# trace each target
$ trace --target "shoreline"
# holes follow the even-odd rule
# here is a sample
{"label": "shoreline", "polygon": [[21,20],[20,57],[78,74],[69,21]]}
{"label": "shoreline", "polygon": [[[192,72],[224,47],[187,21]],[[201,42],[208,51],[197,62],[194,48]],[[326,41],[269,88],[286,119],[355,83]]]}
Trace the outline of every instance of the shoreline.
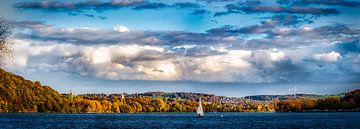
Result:
{"label": "shoreline", "polygon": [[[92,112],[86,113],[70,113],[52,112],[0,112],[0,114],[187,114],[192,113],[196,114],[196,112],[145,112],[127,113],[96,113]],[[207,113],[215,114],[218,113],[338,113],[355,112],[360,112],[360,110],[348,110],[344,111],[326,110],[327,111],[323,110],[321,111],[315,110],[311,111],[307,110],[308,111],[295,111],[283,112],[279,111],[265,112],[204,112]]]}

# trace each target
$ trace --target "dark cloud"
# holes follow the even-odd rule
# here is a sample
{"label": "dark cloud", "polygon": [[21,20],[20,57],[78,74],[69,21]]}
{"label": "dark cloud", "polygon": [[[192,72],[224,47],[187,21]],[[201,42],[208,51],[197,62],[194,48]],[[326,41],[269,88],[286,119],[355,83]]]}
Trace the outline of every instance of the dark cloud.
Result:
{"label": "dark cloud", "polygon": [[238,10],[242,11],[246,13],[262,13],[266,12],[273,13],[290,13],[295,14],[293,13],[304,14],[308,14],[323,15],[336,14],[340,13],[336,10],[334,9],[314,8],[291,8],[276,6],[254,6],[250,7],[246,7],[240,8]]}
{"label": "dark cloud", "polygon": [[180,47],[174,48],[171,50],[179,54],[180,55],[182,55],[186,57],[193,57],[198,58],[217,55],[223,55],[227,53],[225,52],[220,52],[216,50],[211,49],[211,47],[207,45],[199,45],[201,46],[189,47],[191,48]]}
{"label": "dark cloud", "polygon": [[[145,0],[136,0],[132,1],[124,0],[114,0],[106,2],[88,0],[90,1],[76,2],[51,1],[50,2],[44,1],[46,2],[21,2],[14,4],[15,9],[16,8],[25,10],[30,9],[37,9],[52,12],[66,12],[69,14],[76,15],[84,13],[89,10],[94,10],[101,13],[102,12],[108,10],[118,9],[125,8],[131,8],[135,10],[154,9],[172,8],[183,9],[187,8],[194,9],[195,9],[193,13],[192,14],[198,15],[208,13],[206,12],[209,12],[202,8],[200,4],[188,2],[179,2],[171,5],[163,3],[156,2],[152,2]],[[95,17],[94,15],[90,14],[82,14],[85,16],[91,17]]]}
{"label": "dark cloud", "polygon": [[85,14],[85,16],[93,18],[95,18],[95,15],[89,14]]}
{"label": "dark cloud", "polygon": [[207,11],[201,7],[203,6],[201,5],[196,3],[188,2],[181,2],[175,3],[171,5],[163,3],[157,3],[145,2],[139,5],[137,5],[133,8],[136,10],[145,9],[155,9],[170,8],[185,9],[187,8],[200,10],[204,10]]}
{"label": "dark cloud", "polygon": [[210,3],[223,2],[232,2],[237,0],[197,0],[195,1],[201,2]]}
{"label": "dark cloud", "polygon": [[247,14],[258,13],[274,13],[293,14],[306,14],[319,15],[317,16],[324,15],[330,15],[339,14],[339,12],[335,9],[322,8],[302,7],[292,7],[272,6],[268,6],[256,4],[240,3],[236,3],[238,4],[228,4],[224,7],[228,10],[224,12],[217,12],[213,15],[216,16],[221,16],[230,14],[235,13],[243,13]]}
{"label": "dark cloud", "polygon": [[[256,75],[262,78],[271,82],[291,82],[293,83],[297,81],[302,81],[306,82],[313,79],[314,76],[311,75],[312,70],[313,69],[308,67],[308,66],[312,67],[313,62],[294,62],[292,57],[288,56],[287,54],[283,53],[285,55],[281,58],[276,59],[272,58],[277,56],[275,55],[281,55],[282,51],[276,51],[254,50],[251,54],[249,61],[256,70],[254,71]],[[323,74],[323,71],[319,72]],[[307,63],[309,64],[304,64]]]}
{"label": "dark cloud", "polygon": [[294,17],[290,16],[281,15],[278,15],[274,16],[270,19],[265,20],[261,22],[261,25],[255,25],[247,26],[239,28],[234,26],[226,25],[222,27],[218,28],[214,28],[206,31],[209,33],[222,34],[234,35],[241,34],[253,34],[266,33],[270,33],[271,29],[278,25],[282,25],[293,24],[297,23],[296,19]]}
{"label": "dark cloud", "polygon": [[237,49],[252,49],[283,48],[296,48],[300,46],[305,46],[317,44],[323,44],[344,43],[351,42],[357,39],[360,35],[360,29],[355,28],[351,28],[345,25],[337,24],[330,25],[313,28],[308,27],[296,28],[291,26],[287,27],[279,26],[274,26],[277,24],[272,24],[264,22],[260,25],[254,25],[242,27],[229,26],[229,25],[221,27],[208,30],[207,32],[212,34],[223,35],[230,35],[244,37],[249,37],[249,35],[254,35],[261,36],[258,38],[253,38],[246,40],[237,40],[237,42],[231,44],[228,48]]}
{"label": "dark cloud", "polygon": [[17,27],[22,28],[24,28],[34,30],[37,28],[47,28],[52,26],[50,25],[45,24],[45,22],[43,21],[15,21],[14,23]]}
{"label": "dark cloud", "polygon": [[277,26],[297,26],[303,24],[309,24],[313,22],[314,17],[307,17],[305,16],[301,17],[294,15],[275,15],[271,17],[267,17],[267,19],[263,21],[262,20],[262,24],[272,25]]}
{"label": "dark cloud", "polygon": [[260,49],[279,48],[284,48],[282,49],[288,48],[290,49],[295,48],[299,46],[305,46],[310,44],[311,43],[304,42],[298,43],[300,42],[292,41],[291,39],[287,39],[269,38],[258,38],[260,39],[243,40],[243,41],[232,45],[229,49],[245,49],[249,50],[256,49]]}
{"label": "dark cloud", "polygon": [[[72,2],[55,1],[45,2],[21,2],[14,4],[15,9],[16,8],[25,10],[30,9],[37,9],[52,12],[65,12],[71,15],[81,15],[89,17],[97,17],[92,14],[86,14],[86,11],[90,10],[94,10],[100,13],[107,10],[119,9],[124,8],[130,8],[135,10],[154,9],[172,8],[179,9],[191,9],[194,11],[190,14],[197,15],[208,14],[210,12],[204,8],[202,4],[191,2],[178,2],[173,4],[169,4],[157,2],[152,2],[145,0],[125,1],[127,0],[113,0],[105,2],[101,1],[94,1]],[[273,6],[264,5],[261,1],[256,0],[240,1],[227,1],[227,0],[209,1],[205,0],[201,2],[209,3],[220,2],[228,3],[224,8],[228,11],[220,12],[215,12],[213,16],[221,16],[236,13],[243,13],[247,14],[256,13],[271,13],[294,14],[310,14],[319,16],[322,15],[330,15],[339,14],[338,10],[326,8],[295,7],[291,7]],[[285,3],[284,1],[280,3]]]}
{"label": "dark cloud", "polygon": [[239,11],[235,11],[227,10],[229,11],[219,12],[215,12],[213,16],[215,17],[229,15],[230,14],[241,13]]}
{"label": "dark cloud", "polygon": [[182,9],[185,8],[199,8],[203,7],[199,4],[190,2],[178,2],[180,3],[175,3],[174,6]]}
{"label": "dark cloud", "polygon": [[146,62],[157,61],[169,60],[175,58],[176,55],[171,53],[155,51],[153,50],[143,50],[139,52],[138,51],[137,56],[133,57],[130,58],[123,55],[114,55],[112,62],[117,63],[124,64],[122,65],[129,66],[133,66],[138,63]]}
{"label": "dark cloud", "polygon": [[106,2],[94,1],[74,2],[51,1],[37,2],[20,2],[15,4],[14,6],[15,8],[24,9],[42,9],[47,11],[64,12],[62,11],[77,12],[81,12],[87,10],[92,10],[101,11],[111,9],[115,9],[127,7],[134,7],[146,4],[150,4],[146,1],[140,0],[128,1],[116,0],[112,0],[114,1]]}
{"label": "dark cloud", "polygon": [[210,12],[204,9],[196,9],[198,10],[194,10],[191,14],[195,15],[199,15],[206,14],[210,13]]}
{"label": "dark cloud", "polygon": [[[95,15],[86,13],[86,11],[91,10],[95,10],[95,11],[100,13],[104,11],[114,9],[118,9],[132,7],[135,9],[139,9],[150,8],[151,5],[155,5],[157,3],[151,3],[146,1],[140,0],[129,1],[119,0],[114,0],[107,2],[94,1],[88,0],[89,1],[76,2],[70,1],[72,2],[54,1],[32,2],[21,2],[14,4],[14,7],[18,9],[26,10],[31,9],[42,10],[48,12],[64,12],[70,14],[68,15],[76,16],[80,15],[92,18],[96,17]],[[106,17],[100,16],[97,17],[99,18],[103,20],[107,18]]]}
{"label": "dark cloud", "polygon": [[289,59],[283,59],[285,60],[275,61],[273,62],[274,68],[264,69],[258,68],[262,70],[263,76],[268,77],[270,77],[275,76],[272,78],[274,78],[276,82],[291,82],[293,83],[297,81],[300,82],[298,81],[312,80],[312,77],[314,76],[310,76],[308,69],[304,68],[300,65],[295,64]]}
{"label": "dark cloud", "polygon": [[323,26],[315,29],[314,31],[315,31],[322,35],[333,35],[337,34],[350,35],[360,35],[360,29],[355,28],[351,28],[346,25],[342,24],[332,24],[334,25]]}
{"label": "dark cloud", "polygon": [[321,5],[338,6],[355,7],[359,7],[360,6],[360,2],[356,1],[340,0],[278,0],[277,3],[281,4],[290,5],[299,6],[316,5]]}
{"label": "dark cloud", "polygon": [[154,3],[146,2],[145,4],[137,5],[138,6],[134,7],[134,10],[151,9],[160,9],[168,7],[170,7],[169,5],[162,3]]}
{"label": "dark cloud", "polygon": [[100,18],[102,20],[104,20],[108,18],[104,16],[98,16],[98,18]]}
{"label": "dark cloud", "polygon": [[233,2],[229,4],[225,5],[225,7],[224,8],[228,10],[226,11],[220,12],[216,12],[214,13],[214,17],[227,15],[232,14],[241,13],[245,13],[241,11],[236,8],[243,7],[254,6],[258,6],[262,4],[262,2],[260,1],[255,0],[253,1],[248,1],[242,2],[244,1],[238,2]]}
{"label": "dark cloud", "polygon": [[244,2],[246,3],[244,4],[248,5],[252,5],[252,6],[256,5],[260,5],[263,3],[261,1],[255,0],[249,0]]}
{"label": "dark cloud", "polygon": [[[299,43],[311,44],[318,43],[325,43],[329,44],[334,43],[338,43],[354,41],[360,34],[360,29],[355,28],[351,28],[345,25],[337,24],[332,24],[334,25],[329,25],[313,28],[290,28],[286,29],[276,28],[271,30],[266,33],[269,36],[266,38],[275,39],[273,38],[294,40]],[[303,40],[305,41],[300,41]]]}
{"label": "dark cloud", "polygon": [[57,28],[53,26],[45,24],[41,22],[29,22],[18,22],[17,25],[21,28],[25,29],[29,29],[32,31],[29,33],[19,33],[16,35],[18,38],[22,38],[46,41],[52,41],[67,42],[79,44],[110,44],[133,43],[147,45],[171,45],[194,44],[211,44],[220,42],[225,43],[234,42],[238,39],[229,37],[231,35],[223,35],[204,33],[199,33],[180,31],[140,31],[120,32],[116,30],[108,29],[99,29],[65,28]]}
{"label": "dark cloud", "polygon": [[349,28],[348,26],[340,24],[336,24],[307,29],[305,28],[288,28],[282,29],[276,26],[292,25],[297,24],[301,21],[296,20],[291,16],[276,16],[272,18],[274,19],[270,19],[263,21],[261,25],[254,25],[242,27],[238,27],[232,26],[227,25],[222,27],[211,29],[207,31],[208,33],[221,34],[233,35],[242,34],[266,34],[270,37],[279,36],[309,36],[316,39],[327,38],[331,36],[334,36],[331,38],[347,37],[343,35],[353,36],[352,37],[352,39],[356,36],[360,35],[360,29],[354,28]]}
{"label": "dark cloud", "polygon": [[223,33],[222,34],[228,33],[231,34],[236,32],[234,30],[235,26],[226,25],[218,28],[214,28],[209,30],[207,30],[207,32],[212,33],[221,33],[219,34]]}
{"label": "dark cloud", "polygon": [[252,4],[261,4],[262,2],[258,0],[246,0],[244,3],[244,0],[195,0],[199,2],[212,3],[237,3]]}
{"label": "dark cloud", "polygon": [[[78,44],[82,45],[93,44],[129,44],[152,45],[158,46],[201,45],[224,45],[227,47],[237,49],[253,49],[282,48],[295,48],[299,46],[305,46],[313,44],[325,44],[354,41],[360,34],[360,29],[352,28],[345,25],[336,24],[314,28],[295,28],[291,26],[287,27],[281,25],[295,22],[292,20],[273,23],[265,20],[262,24],[241,27],[231,26],[227,25],[219,28],[210,29],[205,33],[200,33],[181,31],[136,31],[122,32],[110,29],[97,29],[75,28],[59,28],[39,22],[33,22],[25,21],[16,23],[20,28],[27,29],[31,31],[17,33],[15,37],[22,39],[27,39],[43,41],[53,41]],[[249,39],[242,39],[254,35],[258,35],[262,35],[261,37]]]}

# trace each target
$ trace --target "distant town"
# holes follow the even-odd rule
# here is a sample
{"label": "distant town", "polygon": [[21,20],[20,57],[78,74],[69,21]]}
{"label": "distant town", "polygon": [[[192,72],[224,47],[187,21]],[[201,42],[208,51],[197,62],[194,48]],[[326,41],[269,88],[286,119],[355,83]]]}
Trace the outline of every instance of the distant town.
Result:
{"label": "distant town", "polygon": [[[328,97],[333,96],[342,97],[344,96],[343,92],[342,94],[327,95],[307,94],[298,94],[276,95],[256,95],[241,97],[235,97],[219,96],[212,94],[199,93],[187,92],[147,92],[143,93],[134,93],[130,94],[126,93],[112,94],[103,94],[105,93],[97,94],[79,94],[78,96],[88,97],[88,98],[92,97],[96,97],[110,99],[115,97],[120,98],[124,98],[149,97],[152,99],[158,98],[162,98],[177,99],[177,101],[183,101],[187,100],[192,101],[197,101],[200,97],[204,102],[209,103],[226,103],[236,105],[246,105],[250,103],[259,104],[271,104],[276,103],[280,101],[286,100],[305,99],[319,99]],[[71,93],[67,94],[61,94],[63,95],[67,95],[72,94],[74,93]]]}

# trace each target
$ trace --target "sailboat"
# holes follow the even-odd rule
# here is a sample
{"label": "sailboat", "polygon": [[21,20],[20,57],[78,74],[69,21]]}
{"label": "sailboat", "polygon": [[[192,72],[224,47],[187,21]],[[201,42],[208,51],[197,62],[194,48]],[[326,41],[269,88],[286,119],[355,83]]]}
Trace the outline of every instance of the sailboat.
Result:
{"label": "sailboat", "polygon": [[200,117],[204,117],[204,114],[201,102],[201,98],[199,98],[199,105],[197,111],[197,115]]}

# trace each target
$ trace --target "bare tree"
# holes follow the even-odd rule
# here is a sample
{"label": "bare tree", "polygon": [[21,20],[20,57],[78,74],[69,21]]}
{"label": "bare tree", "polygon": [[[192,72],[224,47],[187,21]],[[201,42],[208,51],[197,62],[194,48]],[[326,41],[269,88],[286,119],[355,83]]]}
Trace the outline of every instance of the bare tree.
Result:
{"label": "bare tree", "polygon": [[2,18],[0,18],[0,65],[3,64],[4,58],[5,57],[10,55],[12,51],[10,47],[8,39],[9,37],[12,33],[12,29],[14,28],[12,24],[9,21]]}

